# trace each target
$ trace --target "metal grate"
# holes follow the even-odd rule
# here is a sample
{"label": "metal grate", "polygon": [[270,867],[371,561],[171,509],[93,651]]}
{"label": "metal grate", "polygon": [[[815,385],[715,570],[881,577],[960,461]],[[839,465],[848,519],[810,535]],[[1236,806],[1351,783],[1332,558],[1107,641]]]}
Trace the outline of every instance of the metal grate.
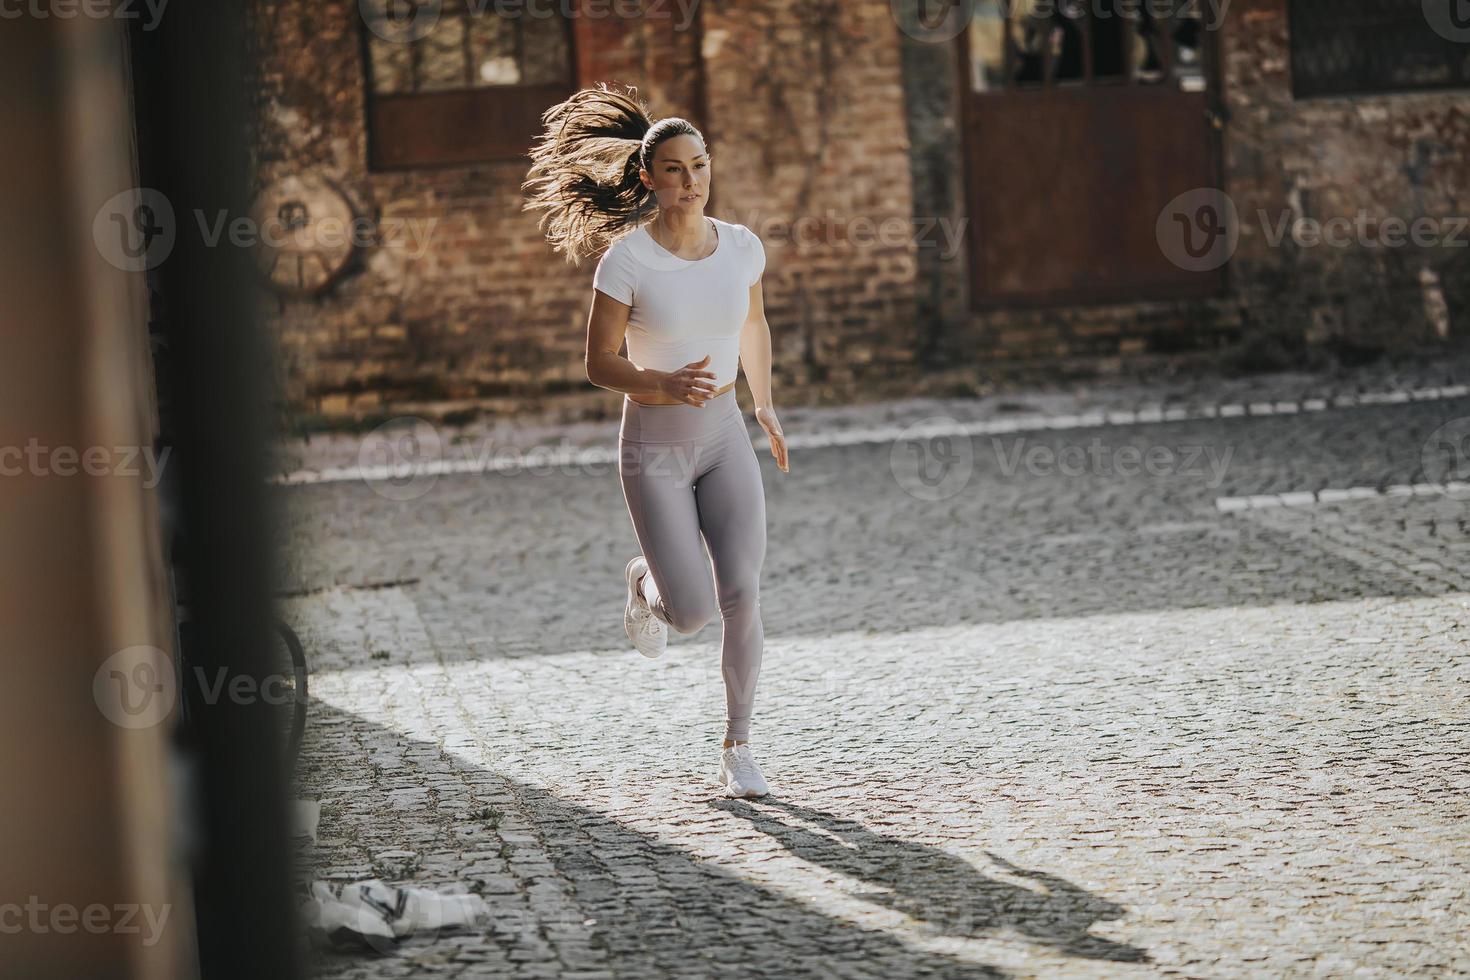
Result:
{"label": "metal grate", "polygon": [[553,84],[570,79],[571,20],[556,13],[536,10],[533,5],[521,4],[504,14],[486,0],[360,0],[373,94],[399,94]]}
{"label": "metal grate", "polygon": [[1470,86],[1470,19],[1462,0],[1292,0],[1289,6],[1294,95],[1303,97],[1419,90]]}
{"label": "metal grate", "polygon": [[1046,0],[970,0],[973,8],[967,36],[972,91],[985,92],[1054,86],[1140,84],[1176,85],[1186,91],[1202,91],[1207,87],[1206,55],[1208,38],[1204,14],[1207,6],[1199,0]]}

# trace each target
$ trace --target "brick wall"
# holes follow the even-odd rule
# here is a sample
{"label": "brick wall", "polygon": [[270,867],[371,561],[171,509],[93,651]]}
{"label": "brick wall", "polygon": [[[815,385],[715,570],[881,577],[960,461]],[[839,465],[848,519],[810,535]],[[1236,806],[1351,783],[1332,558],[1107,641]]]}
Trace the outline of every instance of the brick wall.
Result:
{"label": "brick wall", "polygon": [[[971,391],[1012,375],[1043,379],[1217,362],[1264,345],[1282,357],[1300,357],[1303,344],[1385,345],[1431,338],[1419,276],[1426,261],[1440,272],[1453,315],[1466,325],[1466,262],[1450,252],[1274,247],[1265,243],[1255,216],[1260,209],[1324,218],[1365,208],[1407,216],[1463,212],[1467,131],[1465,93],[1296,101],[1291,97],[1285,0],[1234,0],[1223,29],[1224,183],[1246,220],[1227,295],[1216,299],[971,312],[964,248],[951,255],[921,234],[934,220],[963,221],[965,205],[955,100],[956,46],[921,43],[897,28],[890,4],[873,0],[746,0],[738,4],[704,4],[688,28],[662,4],[666,17],[580,17],[574,22],[580,83],[634,83],[659,115],[686,115],[705,131],[715,161],[711,214],[753,227],[767,245],[766,306],[773,333],[779,402],[828,402],[920,392]],[[547,247],[533,214],[521,211],[525,159],[384,174],[367,172],[364,79],[357,3],[346,0],[253,0],[259,51],[257,144],[260,180],[311,172],[335,180],[361,215],[436,222],[421,256],[403,248],[366,247],[334,287],[316,298],[269,300],[272,325],[280,339],[285,398],[306,417],[341,421],[412,412],[509,411],[555,403],[591,415],[616,412],[620,397],[585,382],[582,355],[593,262],[574,269]]]}
{"label": "brick wall", "polygon": [[[291,173],[312,172],[334,179],[362,215],[436,222],[423,250],[379,247],[360,250],[354,267],[328,292],[314,298],[273,300],[271,321],[281,342],[285,397],[301,411],[333,417],[422,410],[441,412],[467,407],[510,408],[533,394],[583,389],[582,346],[592,267],[574,268],[547,246],[532,213],[520,211],[527,160],[371,174],[366,165],[365,96],[357,3],[344,0],[258,3],[253,10],[263,57],[258,142],[260,183]],[[694,34],[667,30],[667,22],[603,18],[578,22],[577,53],[585,77],[635,81],[661,114],[694,114],[691,92],[683,83],[696,64]]]}
{"label": "brick wall", "polygon": [[[1236,296],[1202,300],[1061,305],[977,311],[971,309],[968,245],[956,252],[937,240],[917,251],[921,275],[918,302],[925,338],[923,360],[929,372],[948,378],[954,391],[1012,380],[1041,381],[1145,371],[1155,366],[1170,369],[1183,362],[1209,363],[1223,349],[1240,342],[1243,316]],[[922,223],[934,220],[961,229],[968,220],[961,134],[963,124],[956,94],[964,71],[958,43],[904,32],[901,37],[905,67],[905,101],[911,139],[910,163],[916,215]],[[903,0],[910,10],[916,10],[921,0]]]}
{"label": "brick wall", "polygon": [[[1299,100],[1292,97],[1286,0],[1233,0],[1221,29],[1222,91],[1227,117],[1223,143],[1223,184],[1241,214],[1242,239],[1231,263],[1228,295],[1210,300],[1072,306],[973,313],[968,308],[967,256],[921,255],[920,315],[934,335],[931,361],[938,366],[975,365],[986,375],[1044,378],[1218,363],[1270,366],[1318,359],[1311,345],[1339,353],[1434,341],[1421,286],[1421,268],[1427,265],[1440,274],[1453,319],[1470,326],[1470,270],[1463,249],[1391,249],[1272,246],[1262,230],[1262,209],[1275,229],[1284,215],[1324,220],[1365,210],[1378,217],[1463,216],[1469,99],[1465,91]],[[955,73],[961,71],[958,45],[903,38],[915,212],[959,220],[965,210]]]}
{"label": "brick wall", "polygon": [[886,3],[770,0],[705,6],[704,49],[720,206],[759,233],[767,248],[765,294],[782,399],[842,400],[870,382],[910,370],[916,351],[914,246],[910,238],[888,243],[864,229],[908,222],[912,211],[898,39]]}
{"label": "brick wall", "polygon": [[[421,257],[407,249],[367,248],[331,290],[309,299],[270,298],[271,325],[279,338],[286,400],[305,415],[340,419],[409,412],[513,411],[549,396],[592,413],[615,411],[622,397],[588,385],[582,362],[593,261],[574,268],[545,244],[534,214],[521,210],[526,160],[371,174],[366,166],[365,95],[356,3],[343,0],[258,1],[253,10],[263,63],[257,91],[259,182],[306,171],[335,180],[361,215],[437,222]],[[820,213],[905,216],[910,213],[897,43],[884,4],[838,16],[838,6],[773,0],[733,9],[704,5],[701,22],[686,30],[677,18],[580,17],[575,27],[580,80],[634,83],[658,115],[685,115],[705,130],[715,162],[711,214],[752,226],[767,244],[766,309],[777,339],[777,372],[787,398],[840,397],[864,376],[912,358],[913,247],[906,243],[881,248],[797,243],[782,222],[794,215]]]}
{"label": "brick wall", "polygon": [[1244,305],[1259,329],[1316,344],[1387,346],[1434,339],[1419,276],[1425,266],[1440,273],[1460,329],[1470,327],[1465,292],[1465,248],[1299,246],[1290,238],[1273,247],[1263,227],[1277,227],[1283,215],[1324,221],[1367,213],[1370,235],[1382,219],[1466,216],[1470,183],[1470,94],[1463,91],[1294,99],[1292,93],[1289,25],[1286,0],[1236,0],[1226,24],[1226,97],[1231,116],[1226,152],[1227,187],[1241,214],[1242,237],[1233,265]]}

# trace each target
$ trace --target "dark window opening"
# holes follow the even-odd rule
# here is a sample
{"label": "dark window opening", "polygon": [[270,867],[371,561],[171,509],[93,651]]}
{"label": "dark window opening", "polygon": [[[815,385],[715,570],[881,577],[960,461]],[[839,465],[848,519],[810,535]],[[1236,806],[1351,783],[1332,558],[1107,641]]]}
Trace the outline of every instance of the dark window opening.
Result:
{"label": "dark window opening", "polygon": [[454,0],[365,0],[361,3],[366,71],[370,169],[378,170],[467,163],[525,156],[539,131],[542,111],[576,91],[571,22],[552,5],[515,5],[502,14],[495,5]]}
{"label": "dark window opening", "polygon": [[1290,0],[1289,11],[1294,95],[1304,97],[1424,90],[1470,86],[1470,18],[1465,15],[1462,0]]}
{"label": "dark window opening", "polygon": [[1202,5],[1183,1],[1168,13],[1132,0],[975,0],[967,37],[970,60],[970,88],[974,93],[1073,85],[1170,84],[1184,91],[1203,91],[1207,86],[1203,50]]}

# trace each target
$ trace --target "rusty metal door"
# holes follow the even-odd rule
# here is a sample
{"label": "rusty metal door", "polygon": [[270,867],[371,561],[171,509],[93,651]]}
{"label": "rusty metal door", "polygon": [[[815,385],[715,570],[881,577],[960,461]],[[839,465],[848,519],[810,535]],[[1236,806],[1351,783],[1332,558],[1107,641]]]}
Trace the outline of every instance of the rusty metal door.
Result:
{"label": "rusty metal door", "polygon": [[1225,288],[1225,266],[1199,270],[1199,263],[1176,262],[1170,242],[1160,242],[1160,214],[1178,196],[1199,188],[1220,188],[1218,89],[1212,14],[1224,7],[1210,0],[1138,3],[1134,0],[975,0],[968,28],[960,34],[962,120],[973,306],[980,308],[1180,298],[1218,294]]}

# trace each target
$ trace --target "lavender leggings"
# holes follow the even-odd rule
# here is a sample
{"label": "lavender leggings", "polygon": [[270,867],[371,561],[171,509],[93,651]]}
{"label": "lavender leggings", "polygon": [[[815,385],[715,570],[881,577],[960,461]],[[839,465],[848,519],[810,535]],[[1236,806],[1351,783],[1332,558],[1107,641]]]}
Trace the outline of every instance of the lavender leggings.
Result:
{"label": "lavender leggings", "polygon": [[[733,389],[708,400],[702,407],[685,404],[649,406],[625,398],[619,441],[619,474],[634,530],[650,570],[642,586],[654,615],[678,632],[690,635],[709,623],[718,608],[723,624],[722,671],[727,700],[726,739],[747,739],[763,649],[763,626],[759,609],[759,579],[766,548],[765,500],[759,465]],[[708,562],[700,545],[701,533],[709,554]]]}

